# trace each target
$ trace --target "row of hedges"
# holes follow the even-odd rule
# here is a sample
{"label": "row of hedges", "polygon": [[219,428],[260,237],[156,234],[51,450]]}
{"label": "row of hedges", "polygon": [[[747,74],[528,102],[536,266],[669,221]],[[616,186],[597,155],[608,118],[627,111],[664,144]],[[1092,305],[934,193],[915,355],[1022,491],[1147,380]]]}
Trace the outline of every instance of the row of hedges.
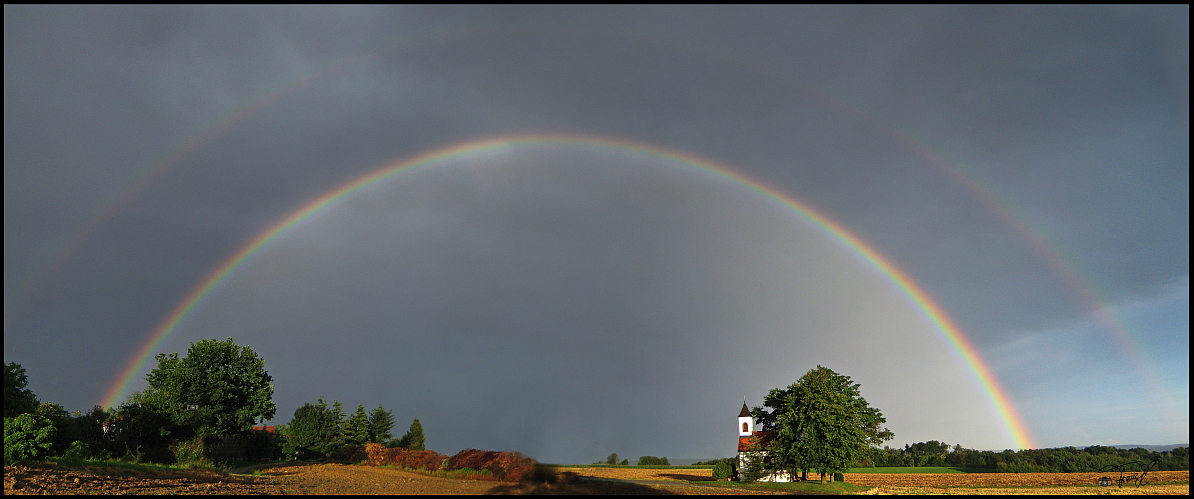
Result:
{"label": "row of hedges", "polygon": [[[364,455],[366,464],[373,466],[393,465],[411,469],[421,469],[427,471],[453,471],[467,469],[478,471],[487,471],[492,475],[477,475],[477,477],[490,476],[495,480],[514,482],[529,481],[538,477],[535,460],[515,452],[486,451],[474,449],[465,449],[450,457],[428,450],[421,451],[401,448],[388,448],[376,443],[370,443],[360,448]],[[345,459],[354,462],[359,460]]]}

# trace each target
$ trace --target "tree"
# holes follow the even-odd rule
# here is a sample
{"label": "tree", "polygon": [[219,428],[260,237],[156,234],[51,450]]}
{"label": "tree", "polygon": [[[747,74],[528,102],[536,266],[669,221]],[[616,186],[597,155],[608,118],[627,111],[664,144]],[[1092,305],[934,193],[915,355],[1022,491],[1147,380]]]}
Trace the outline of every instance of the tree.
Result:
{"label": "tree", "polygon": [[744,461],[741,468],[741,478],[743,482],[751,483],[757,481],[768,474],[768,470],[765,469],[764,462],[764,457],[761,450],[761,443],[759,437],[751,436],[748,450],[744,454]]}
{"label": "tree", "polygon": [[605,464],[611,465],[615,465],[619,462],[617,453],[613,453],[607,457],[605,461]]}
{"label": "tree", "polygon": [[369,426],[370,442],[383,443],[392,438],[391,432],[394,425],[394,419],[391,411],[385,409],[380,405],[369,413]]}
{"label": "tree", "polygon": [[730,478],[733,474],[733,470],[729,462],[720,460],[714,465],[712,472],[713,479],[720,480]]}
{"label": "tree", "polygon": [[425,450],[425,438],[423,432],[423,428],[417,417],[412,422],[407,433],[401,439],[400,447],[415,450]]}
{"label": "tree", "polygon": [[160,403],[160,408],[168,413],[175,424],[188,427],[200,435],[215,435],[245,432],[260,420],[264,423],[275,415],[276,405],[272,400],[273,391],[272,378],[264,368],[264,362],[249,346],[239,347],[230,337],[226,341],[202,340],[192,343],[185,358],[179,359],[177,353],[156,355],[158,366],[145,377],[149,384],[143,395]]}
{"label": "tree", "polygon": [[23,414],[34,412],[38,404],[38,399],[31,390],[27,389],[28,380],[24,368],[15,362],[10,362],[4,365],[3,394],[3,417],[8,418]]}
{"label": "tree", "polygon": [[160,397],[148,396],[143,392],[134,392],[130,398],[115,409],[105,437],[110,443],[109,449],[115,455],[140,455],[143,451],[148,453],[147,460],[164,460],[169,453],[167,449],[171,439],[182,439],[189,438],[190,429],[178,426],[172,420],[170,415],[160,408],[162,404]]}
{"label": "tree", "polygon": [[68,411],[60,405],[55,403],[43,402],[35,409],[35,414],[43,417],[50,421],[55,429],[53,444],[49,451],[49,455],[62,455],[74,441],[85,438],[80,430],[76,421]]}
{"label": "tree", "polygon": [[670,462],[669,462],[667,457],[641,456],[638,461],[638,465],[666,465],[670,466]]}
{"label": "tree", "polygon": [[40,455],[45,456],[52,446],[55,428],[52,422],[43,416],[27,413],[23,413],[11,418],[4,418],[4,464],[7,465],[36,458]]}
{"label": "tree", "polygon": [[629,465],[629,460],[627,459],[623,459],[619,464],[624,466]]}
{"label": "tree", "polygon": [[358,405],[357,411],[344,422],[343,427],[344,440],[346,445],[363,445],[370,442],[369,420],[368,413],[366,412],[362,403]]}
{"label": "tree", "polygon": [[283,447],[284,456],[304,460],[325,457],[336,449],[340,448],[342,440],[339,431],[339,421],[320,396],[316,404],[306,403],[296,410],[291,421],[284,429],[285,441]]}
{"label": "tree", "polygon": [[814,470],[822,474],[822,482],[827,474],[844,471],[855,460],[864,456],[870,446],[877,446],[894,437],[893,433],[881,425],[886,422],[878,409],[870,407],[859,391],[860,385],[855,383],[848,377],[818,365],[784,390],[774,389],[764,399],[764,405],[772,411],[756,408],[752,411],[765,430],[776,430],[776,438],[769,443],[768,449],[772,467],[794,474],[799,469],[807,479],[807,471]]}

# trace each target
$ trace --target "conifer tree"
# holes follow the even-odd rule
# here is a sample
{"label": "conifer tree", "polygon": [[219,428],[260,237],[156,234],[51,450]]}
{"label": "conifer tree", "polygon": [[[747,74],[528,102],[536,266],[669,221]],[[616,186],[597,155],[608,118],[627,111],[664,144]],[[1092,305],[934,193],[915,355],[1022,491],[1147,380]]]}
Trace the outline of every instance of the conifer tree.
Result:
{"label": "conifer tree", "polygon": [[370,441],[370,433],[368,413],[366,412],[362,403],[358,405],[357,411],[344,422],[343,427],[345,445],[363,445]]}
{"label": "conifer tree", "polygon": [[392,413],[380,405],[369,413],[369,442],[383,443],[393,438],[391,432],[394,425],[394,419]]}
{"label": "conifer tree", "polygon": [[343,441],[339,431],[339,421],[320,396],[316,404],[307,403],[295,411],[293,419],[286,427],[286,438],[283,451],[286,456],[304,460],[324,457],[340,447]]}
{"label": "conifer tree", "polygon": [[417,417],[416,417],[411,424],[407,433],[401,438],[401,447],[416,450],[425,450],[425,438],[423,432],[423,428]]}

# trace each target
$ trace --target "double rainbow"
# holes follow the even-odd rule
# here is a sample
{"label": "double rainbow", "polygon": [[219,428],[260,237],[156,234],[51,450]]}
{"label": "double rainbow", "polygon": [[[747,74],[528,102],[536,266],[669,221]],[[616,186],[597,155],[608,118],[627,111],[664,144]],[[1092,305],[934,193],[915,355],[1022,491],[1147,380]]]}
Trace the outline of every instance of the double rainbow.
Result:
{"label": "double rainbow", "polygon": [[682,152],[626,140],[574,135],[517,135],[470,141],[432,151],[388,165],[344,184],[321,195],[258,234],[214,269],[178,303],[139,349],[104,397],[102,404],[108,407],[116,406],[126,395],[135,376],[143,370],[160,345],[212,290],[231,275],[259,250],[309,216],[324,209],[332,203],[369,185],[404,171],[431,165],[450,158],[515,145],[562,144],[627,151],[662,158],[704,170],[747,187],[781,204],[812,223],[827,235],[842,242],[858,256],[870,264],[906,296],[962,358],[989,397],[994,409],[1005,423],[1010,436],[1019,448],[1035,448],[1034,442],[1007,395],[973,345],[947,313],[910,277],[857,235],[807,204],[728,167]]}

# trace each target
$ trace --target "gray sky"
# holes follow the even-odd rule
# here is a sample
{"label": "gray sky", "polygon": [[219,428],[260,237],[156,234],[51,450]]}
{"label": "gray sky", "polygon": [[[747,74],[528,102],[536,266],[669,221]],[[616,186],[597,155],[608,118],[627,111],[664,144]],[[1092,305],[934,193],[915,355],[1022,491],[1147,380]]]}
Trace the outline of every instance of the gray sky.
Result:
{"label": "gray sky", "polygon": [[445,148],[517,135],[587,137],[593,140],[523,141],[441,159],[380,180],[325,206],[266,244],[204,296],[154,352],[183,352],[196,339],[231,337],[261,353],[276,382],[277,424],[317,397],[394,410],[400,432],[417,415],[434,451],[517,450],[546,462],[593,462],[609,454],[707,458],[734,453],[736,411],[820,364],[853,378],[896,435],[891,446],[933,439],[980,449],[1016,448],[1019,442],[974,369],[907,291],[855,249],[772,196],[686,160],[608,144],[635,143],[714,163],[807,205],[858,237],[917,283],[956,322],[1003,389],[1035,447],[1189,442],[1189,7],[297,7],[58,7],[4,6],[4,361],[23,364],[37,396],[79,411],[101,402],[151,335],[204,279],[264,231],[333,189],[390,165]]}

